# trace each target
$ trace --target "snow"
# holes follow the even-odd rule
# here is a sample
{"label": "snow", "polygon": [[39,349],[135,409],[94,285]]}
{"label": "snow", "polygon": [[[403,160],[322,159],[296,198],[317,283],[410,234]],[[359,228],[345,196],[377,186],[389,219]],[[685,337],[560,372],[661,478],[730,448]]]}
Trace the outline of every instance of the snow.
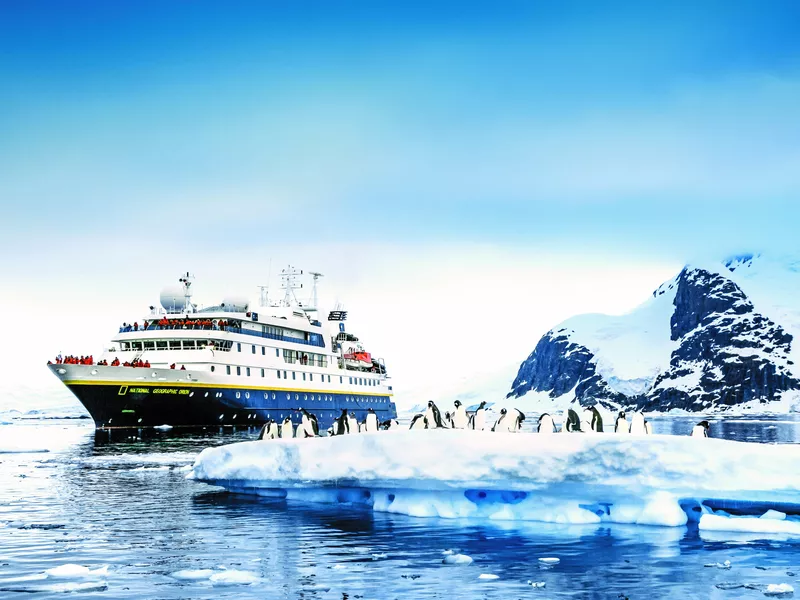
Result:
{"label": "snow", "polygon": [[770,596],[779,596],[793,594],[794,589],[791,585],[783,583],[784,584],[769,584],[764,592],[765,595]]}
{"label": "snow", "polygon": [[760,527],[759,531],[787,530],[800,524],[789,520],[730,518],[697,509],[705,499],[762,503],[764,512],[780,503],[800,506],[800,447],[793,445],[778,446],[683,436],[637,436],[564,434],[543,436],[535,433],[495,433],[454,430],[420,430],[320,438],[245,442],[203,450],[186,477],[226,488],[234,492],[315,502],[364,504],[375,510],[421,517],[469,518],[518,521],[525,520],[559,523],[588,523],[609,522],[676,527],[700,517],[701,531],[731,527],[736,531],[753,531],[747,527]]}

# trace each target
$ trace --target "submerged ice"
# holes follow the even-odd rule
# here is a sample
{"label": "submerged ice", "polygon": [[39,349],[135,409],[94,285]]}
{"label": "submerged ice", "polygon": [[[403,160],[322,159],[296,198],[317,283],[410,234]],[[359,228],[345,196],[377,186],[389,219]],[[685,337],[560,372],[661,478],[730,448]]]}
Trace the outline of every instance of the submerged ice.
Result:
{"label": "submerged ice", "polygon": [[[800,449],[705,438],[662,436],[490,434],[468,431],[427,430],[399,432],[393,435],[372,434],[323,438],[245,442],[203,450],[188,477],[236,492],[307,501],[364,504],[376,510],[419,516],[580,523],[610,522],[670,526],[698,523],[700,529],[800,533],[800,480],[796,465],[800,457]],[[785,520],[776,519],[777,513],[788,514]],[[766,519],[756,519],[771,510]]]}

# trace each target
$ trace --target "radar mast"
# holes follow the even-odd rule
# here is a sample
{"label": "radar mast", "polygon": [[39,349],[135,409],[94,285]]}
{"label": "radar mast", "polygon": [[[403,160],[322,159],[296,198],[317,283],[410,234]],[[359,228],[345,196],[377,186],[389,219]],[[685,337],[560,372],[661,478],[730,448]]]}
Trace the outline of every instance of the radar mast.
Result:
{"label": "radar mast", "polygon": [[295,304],[300,304],[293,290],[302,289],[302,284],[297,283],[297,277],[303,274],[303,271],[290,266],[286,268],[281,270],[281,289],[285,290],[285,293],[283,301],[283,306],[289,307]]}

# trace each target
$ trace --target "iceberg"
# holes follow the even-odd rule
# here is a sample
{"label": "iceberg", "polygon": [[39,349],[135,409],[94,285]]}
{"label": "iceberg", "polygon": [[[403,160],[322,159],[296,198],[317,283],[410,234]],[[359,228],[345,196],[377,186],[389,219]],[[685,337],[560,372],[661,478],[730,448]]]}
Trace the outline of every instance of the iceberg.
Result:
{"label": "iceberg", "polygon": [[[294,500],[365,505],[375,510],[416,516],[566,523],[612,522],[676,527],[698,522],[701,529],[723,530],[719,518],[740,521],[731,527],[740,532],[753,520],[758,531],[794,530],[793,515],[800,515],[800,448],[715,439],[662,435],[570,434],[545,436],[533,433],[493,433],[462,430],[420,430],[331,437],[243,442],[206,449],[198,456],[187,478],[224,488],[231,492]],[[737,518],[762,515],[771,510],[791,515],[788,521]]]}

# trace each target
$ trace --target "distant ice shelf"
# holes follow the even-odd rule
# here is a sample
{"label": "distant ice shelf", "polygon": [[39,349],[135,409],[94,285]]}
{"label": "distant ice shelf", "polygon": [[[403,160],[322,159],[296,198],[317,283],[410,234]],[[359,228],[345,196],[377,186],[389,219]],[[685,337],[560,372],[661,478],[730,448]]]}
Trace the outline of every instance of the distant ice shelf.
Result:
{"label": "distant ice shelf", "polygon": [[372,509],[421,517],[472,518],[487,520],[524,520],[574,524],[608,522],[668,526],[699,524],[700,529],[800,535],[800,448],[792,445],[775,446],[704,438],[602,434],[508,434],[445,430],[420,430],[319,438],[244,442],[203,450],[187,477],[235,492],[302,501],[367,505]]}

